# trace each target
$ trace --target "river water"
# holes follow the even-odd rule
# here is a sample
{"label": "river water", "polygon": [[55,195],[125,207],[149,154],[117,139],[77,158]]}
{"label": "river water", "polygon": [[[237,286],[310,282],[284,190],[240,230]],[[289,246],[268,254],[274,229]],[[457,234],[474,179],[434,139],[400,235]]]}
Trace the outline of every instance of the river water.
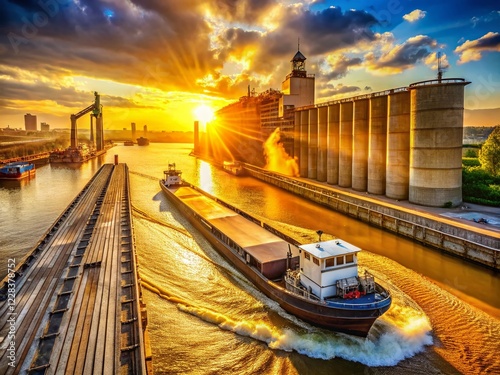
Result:
{"label": "river water", "polygon": [[[38,168],[36,178],[22,183],[0,182],[0,278],[5,276],[8,258],[15,258],[19,263],[103,163],[112,163],[115,155],[129,166],[135,235],[140,275],[148,287],[143,289],[147,306],[155,374],[469,374],[500,373],[500,275],[482,267],[471,264],[354,220],[249,177],[234,177],[189,155],[192,146],[188,144],[153,144],[146,147],[117,145],[102,157],[79,166],[47,165]],[[315,328],[291,316],[262,294],[219,255],[171,205],[161,193],[158,182],[169,162],[175,162],[186,180],[223,199],[257,216],[302,242],[317,240],[316,230],[321,229],[326,235],[338,236],[364,249],[359,256],[360,268],[370,270],[393,293],[393,307],[375,323],[366,340]]]}

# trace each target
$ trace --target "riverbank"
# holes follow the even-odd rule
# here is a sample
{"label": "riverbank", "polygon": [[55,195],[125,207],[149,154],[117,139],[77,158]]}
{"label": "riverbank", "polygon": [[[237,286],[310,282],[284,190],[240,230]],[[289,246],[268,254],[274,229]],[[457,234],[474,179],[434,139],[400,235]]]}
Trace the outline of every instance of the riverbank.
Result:
{"label": "riverbank", "polygon": [[[264,170],[250,165],[245,165],[245,169],[252,176],[288,191],[370,224],[412,239],[427,246],[435,248],[496,270],[500,270],[500,222],[500,216],[497,209],[478,205],[465,204],[457,208],[442,208],[418,206],[407,201],[395,201],[383,196],[355,192],[351,189],[341,188],[303,178],[293,178]],[[486,219],[488,223],[480,223],[473,221],[482,218]]]}

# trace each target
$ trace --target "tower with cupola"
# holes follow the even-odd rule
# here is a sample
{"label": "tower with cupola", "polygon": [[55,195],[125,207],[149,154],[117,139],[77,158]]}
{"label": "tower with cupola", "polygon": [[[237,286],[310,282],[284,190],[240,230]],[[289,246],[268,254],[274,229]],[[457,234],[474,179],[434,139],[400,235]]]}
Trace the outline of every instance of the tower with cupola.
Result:
{"label": "tower with cupola", "polygon": [[291,72],[286,77],[282,84],[281,90],[283,94],[280,100],[279,109],[279,116],[283,117],[286,111],[296,108],[315,104],[315,78],[314,74],[307,74],[306,67],[306,57],[301,53],[299,47],[291,62]]}

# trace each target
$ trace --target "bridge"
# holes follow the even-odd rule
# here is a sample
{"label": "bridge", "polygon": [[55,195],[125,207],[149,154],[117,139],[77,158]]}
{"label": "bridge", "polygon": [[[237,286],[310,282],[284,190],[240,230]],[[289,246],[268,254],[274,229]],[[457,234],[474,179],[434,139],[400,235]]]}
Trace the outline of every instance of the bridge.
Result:
{"label": "bridge", "polygon": [[128,168],[126,164],[104,164],[95,175],[23,260],[8,260],[8,274],[0,285],[0,374],[51,374],[55,373],[76,374],[152,374],[152,362],[146,326],[147,318],[138,277],[131,214]]}

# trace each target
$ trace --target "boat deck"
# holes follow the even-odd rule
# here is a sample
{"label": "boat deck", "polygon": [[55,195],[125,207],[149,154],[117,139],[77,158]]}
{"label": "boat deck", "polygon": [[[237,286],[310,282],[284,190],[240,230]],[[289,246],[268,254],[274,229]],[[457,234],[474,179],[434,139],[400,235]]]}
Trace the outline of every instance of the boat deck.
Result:
{"label": "boat deck", "polygon": [[[11,374],[23,373],[34,374],[142,374],[151,372],[151,355],[147,343],[145,306],[141,303],[141,295],[136,269],[129,196],[128,170],[125,164],[106,164],[96,174],[24,260],[0,283],[0,316],[8,318],[0,320],[0,373]],[[15,300],[9,289],[11,286],[15,287]]]}

